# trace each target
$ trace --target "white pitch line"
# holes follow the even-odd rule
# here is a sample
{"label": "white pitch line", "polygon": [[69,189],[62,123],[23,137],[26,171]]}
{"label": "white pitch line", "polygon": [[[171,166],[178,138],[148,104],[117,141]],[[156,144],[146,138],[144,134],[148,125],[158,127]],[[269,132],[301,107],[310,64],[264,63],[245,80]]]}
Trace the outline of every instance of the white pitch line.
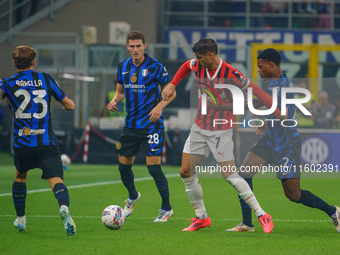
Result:
{"label": "white pitch line", "polygon": [[[310,223],[331,223],[331,221],[329,220],[300,220],[280,219],[275,219],[274,217],[273,222],[291,222]],[[27,217],[32,218],[60,218],[60,216],[58,215],[30,215]],[[98,219],[100,218],[100,214],[99,216],[78,216],[72,215],[72,218],[81,218]],[[242,219],[233,219],[220,218],[216,219],[210,219],[213,221],[239,221]],[[132,219],[141,220],[154,220],[154,218],[150,217],[135,217]],[[187,220],[187,218],[170,217],[172,218],[170,219],[177,220]],[[0,215],[0,217],[16,217],[16,215]]]}
{"label": "white pitch line", "polygon": [[[92,183],[76,185],[67,186],[68,189],[75,189],[87,187],[100,186],[112,184],[117,184],[122,183],[121,180],[114,180],[116,181],[112,181],[100,182]],[[41,189],[31,190],[26,193],[38,193],[50,191],[52,190],[49,188],[44,188],[46,189]],[[145,177],[135,178],[134,181],[136,182],[152,180],[154,179],[150,176],[151,177]],[[175,174],[169,174],[165,176],[168,178],[179,177],[179,174],[177,173]],[[0,197],[11,196],[12,196],[12,193],[2,193],[4,194],[0,194]]]}

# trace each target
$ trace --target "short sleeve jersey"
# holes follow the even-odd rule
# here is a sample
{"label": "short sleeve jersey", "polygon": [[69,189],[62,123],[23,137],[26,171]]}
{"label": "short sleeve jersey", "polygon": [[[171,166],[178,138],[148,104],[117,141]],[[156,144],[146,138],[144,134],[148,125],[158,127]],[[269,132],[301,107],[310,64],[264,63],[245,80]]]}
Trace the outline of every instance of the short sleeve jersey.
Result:
{"label": "short sleeve jersey", "polygon": [[34,147],[44,145],[58,145],[57,139],[52,128],[51,113],[51,100],[53,96],[58,102],[65,98],[65,94],[56,81],[50,74],[35,72],[31,70],[27,70],[25,71],[19,72],[8,78],[5,78],[0,81],[0,88],[9,101],[14,117],[13,144],[15,148],[21,148]]}
{"label": "short sleeve jersey", "polygon": [[[244,90],[248,87],[250,83],[249,79],[236,69],[229,64],[222,60],[221,60],[219,65],[212,75],[207,68],[203,68],[196,59],[190,60],[190,67],[194,72],[197,79],[201,87],[208,91],[213,95],[214,94],[211,88],[214,88],[217,92],[222,102],[232,103],[233,101],[232,93],[227,89],[215,89],[215,84],[230,84],[235,85]],[[234,123],[235,121],[235,117],[231,111],[222,110],[217,110],[207,107],[207,114],[202,116],[201,109],[202,105],[201,102],[201,98],[200,96],[198,106],[198,111],[196,117],[195,122],[201,129],[210,130],[226,130],[234,127],[230,125],[231,121]],[[227,124],[216,124],[215,119],[221,119],[229,121]],[[218,105],[220,100],[216,100]]]}
{"label": "short sleeve jersey", "polygon": [[[268,146],[274,151],[281,154],[291,149],[294,144],[300,139],[300,135],[298,132],[296,127],[292,127],[294,123],[288,123],[290,119],[294,119],[296,109],[296,105],[288,104],[287,106],[288,110],[287,123],[284,124],[291,127],[283,127],[279,121],[273,121],[268,122],[267,126],[267,130],[265,134],[265,139]],[[282,75],[279,79],[271,80],[268,85],[266,92],[272,94],[273,89],[276,88],[278,89],[278,107],[281,111],[281,89],[285,87],[292,87],[293,85],[289,79],[286,75]],[[295,97],[295,93],[287,93],[286,98],[288,99],[292,99]],[[276,119],[276,117],[272,114],[268,116],[268,119]]]}
{"label": "short sleeve jersey", "polygon": [[145,60],[138,66],[133,64],[132,58],[129,58],[120,62],[118,66],[118,76],[117,83],[124,85],[124,90],[126,102],[126,108],[127,114],[125,120],[125,127],[137,129],[155,129],[164,128],[163,114],[157,122],[150,122],[149,118],[150,118],[149,114],[154,107],[161,101],[161,91],[164,86],[169,83],[170,78],[166,69],[161,63],[145,54]]}

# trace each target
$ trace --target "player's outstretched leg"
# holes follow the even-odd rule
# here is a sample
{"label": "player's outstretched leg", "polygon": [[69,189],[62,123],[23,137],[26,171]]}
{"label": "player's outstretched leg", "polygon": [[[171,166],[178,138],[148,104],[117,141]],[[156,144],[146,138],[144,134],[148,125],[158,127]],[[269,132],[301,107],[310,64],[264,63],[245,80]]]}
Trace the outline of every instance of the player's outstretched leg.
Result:
{"label": "player's outstretched leg", "polygon": [[18,182],[14,181],[13,185],[12,186],[12,191],[13,201],[15,208],[17,216],[17,218],[13,223],[13,224],[19,231],[20,232],[26,231],[26,222],[25,209],[26,193],[27,195],[26,187],[26,183]]}
{"label": "player's outstretched leg", "polygon": [[240,196],[255,213],[258,218],[261,225],[265,233],[271,233],[274,227],[271,216],[262,209],[257,200],[255,196],[247,183],[244,179],[240,177],[238,173],[234,173],[225,179],[237,190],[237,191]]}
{"label": "player's outstretched leg", "polygon": [[211,221],[206,211],[203,200],[203,191],[198,178],[197,179],[197,174],[194,174],[194,175],[188,178],[182,178],[186,188],[186,192],[191,203],[195,210],[196,216],[197,217],[193,219],[189,219],[193,221],[192,222],[187,228],[183,229],[183,231],[195,231],[199,229],[207,227],[211,225]]}
{"label": "player's outstretched leg", "polygon": [[300,189],[300,179],[282,179],[281,181],[286,197],[293,202],[300,203],[306,206],[319,209],[323,211],[330,217],[333,222],[335,226],[338,233],[340,229],[339,222],[339,213],[338,207],[332,206],[327,203],[323,200],[309,191]]}
{"label": "player's outstretched leg", "polygon": [[162,171],[160,163],[155,165],[147,165],[149,173],[153,178],[155,182],[157,188],[162,199],[162,203],[160,212],[158,216],[154,221],[155,222],[166,222],[173,214],[173,210],[170,204],[169,199],[169,192],[168,183],[167,179]]}
{"label": "player's outstretched leg", "polygon": [[[337,231],[338,232],[340,232],[340,227],[339,220],[340,208],[336,206],[332,206],[328,204],[323,200],[312,193],[306,190],[301,190],[301,196],[297,203],[301,203],[309,207],[319,209],[325,212],[330,217],[334,224]],[[291,200],[288,195],[286,192],[286,196]]]}
{"label": "player's outstretched leg", "polygon": [[68,207],[69,207],[69,196],[67,187],[62,183],[58,183],[54,185],[53,190],[55,196],[57,200],[60,207],[59,213],[61,218],[63,221],[65,230],[67,234],[67,235],[72,236],[76,234],[76,226],[71,216],[70,215]]}

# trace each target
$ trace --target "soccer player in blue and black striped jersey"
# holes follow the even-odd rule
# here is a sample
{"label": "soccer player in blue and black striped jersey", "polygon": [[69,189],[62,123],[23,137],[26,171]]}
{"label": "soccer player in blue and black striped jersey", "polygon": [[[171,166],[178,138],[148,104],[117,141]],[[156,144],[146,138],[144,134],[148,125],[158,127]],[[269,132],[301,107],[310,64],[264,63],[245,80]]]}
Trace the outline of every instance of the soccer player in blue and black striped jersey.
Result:
{"label": "soccer player in blue and black striped jersey", "polygon": [[60,207],[59,213],[64,223],[66,234],[71,235],[76,235],[76,227],[69,213],[69,197],[67,188],[63,183],[63,168],[57,139],[52,128],[51,113],[52,96],[61,103],[66,110],[73,110],[75,106],[73,101],[67,97],[54,78],[48,74],[34,71],[35,67],[36,52],[33,48],[26,46],[19,46],[12,52],[13,63],[17,71],[13,76],[0,80],[0,100],[7,96],[14,118],[13,139],[14,149],[14,163],[16,167],[16,173],[12,189],[14,206],[17,214],[17,218],[14,222],[14,226],[20,231],[26,231],[25,203],[26,201],[26,182],[28,170],[36,168],[42,169],[42,178],[47,179]]}
{"label": "soccer player in blue and black striped jersey", "polygon": [[126,98],[126,109],[127,113],[122,135],[117,143],[116,148],[119,154],[119,169],[122,181],[129,193],[129,197],[125,206],[124,210],[126,217],[130,216],[133,211],[135,203],[140,199],[141,195],[136,189],[134,183],[134,176],[132,170],[132,166],[140,146],[142,146],[147,150],[146,163],[149,172],[154,180],[162,199],[162,203],[160,213],[154,222],[165,222],[172,216],[173,211],[169,201],[169,192],[167,180],[161,169],[161,159],[164,142],[164,123],[162,111],[175,97],[175,95],[168,101],[161,100],[161,90],[170,82],[170,78],[166,69],[160,62],[143,53],[146,48],[144,33],[138,31],[133,31],[127,35],[127,49],[132,57],[120,62],[118,69],[117,89],[113,98],[106,108],[111,111],[117,111],[117,105]]}
{"label": "soccer player in blue and black striped jersey", "polygon": [[[340,208],[336,206],[331,206],[309,191],[300,189],[300,168],[301,140],[300,135],[294,125],[285,123],[287,127],[282,126],[280,122],[276,121],[270,121],[265,128],[257,128],[256,133],[260,135],[264,135],[250,150],[244,160],[240,169],[251,169],[255,166],[259,168],[268,164],[278,167],[281,171],[276,174],[281,181],[286,197],[291,201],[302,204],[306,206],[319,209],[323,211],[330,217],[334,224],[337,232],[340,232],[340,226],[339,222],[340,212]],[[281,58],[280,54],[274,48],[269,48],[262,51],[258,56],[258,69],[259,75],[267,81],[267,93],[271,96],[274,87],[278,89],[278,107],[281,111],[281,89],[287,87],[293,86],[291,82],[280,68]],[[226,231],[243,231],[254,232],[254,226],[252,223],[251,210],[239,196],[243,217],[243,222],[233,228]],[[258,172],[248,172],[240,174],[248,183],[252,188],[252,177]],[[287,121],[294,118],[296,107],[295,105],[287,104],[288,112]],[[292,99],[295,97],[295,93],[287,93],[286,98]],[[275,119],[274,115],[269,115],[267,119]],[[260,106],[258,100],[254,105]]]}

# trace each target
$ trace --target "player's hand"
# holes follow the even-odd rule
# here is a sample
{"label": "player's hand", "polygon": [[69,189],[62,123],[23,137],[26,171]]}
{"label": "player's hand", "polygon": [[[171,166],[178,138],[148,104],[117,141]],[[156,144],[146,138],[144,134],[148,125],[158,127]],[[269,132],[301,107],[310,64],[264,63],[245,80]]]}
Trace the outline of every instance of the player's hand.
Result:
{"label": "player's hand", "polygon": [[113,100],[107,105],[107,109],[110,111],[114,111],[112,112],[118,111],[118,108],[116,106],[117,104],[115,100]]}
{"label": "player's hand", "polygon": [[166,101],[170,100],[170,99],[173,95],[175,91],[176,87],[174,84],[170,83],[169,84],[165,86],[162,92],[162,97],[164,101]]}
{"label": "player's hand", "polygon": [[158,121],[161,116],[162,112],[162,107],[158,105],[157,106],[153,108],[151,112],[149,113],[150,119],[148,119],[152,122],[154,122]]}

